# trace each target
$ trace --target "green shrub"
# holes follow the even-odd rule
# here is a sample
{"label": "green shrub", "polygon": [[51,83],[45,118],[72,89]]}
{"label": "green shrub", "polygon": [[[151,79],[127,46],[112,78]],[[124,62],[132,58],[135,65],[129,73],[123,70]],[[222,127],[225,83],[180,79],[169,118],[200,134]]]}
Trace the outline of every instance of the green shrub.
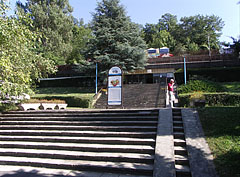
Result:
{"label": "green shrub", "polygon": [[178,94],[178,98],[179,106],[182,107],[189,107],[190,105],[190,94],[180,94],[179,96]]}
{"label": "green shrub", "polygon": [[[206,104],[210,106],[240,106],[240,94],[238,93],[204,93]],[[189,107],[190,103],[190,98],[191,94],[190,93],[188,94],[180,94],[179,97],[179,106],[184,107]]]}
{"label": "green shrub", "polygon": [[238,93],[216,93],[212,94],[205,94],[206,99],[206,103],[211,106],[217,105],[228,106],[240,106],[240,94]]}
{"label": "green shrub", "polygon": [[224,91],[224,87],[217,83],[212,81],[204,80],[191,80],[185,85],[180,85],[178,89],[178,93],[180,94],[185,93],[190,93],[199,91],[204,92],[220,92]]}
{"label": "green shrub", "polygon": [[18,108],[14,103],[10,103],[4,104],[5,103],[0,103],[0,113],[8,111],[13,111],[18,109]]}
{"label": "green shrub", "polygon": [[35,99],[39,99],[54,100],[54,99],[63,100],[68,104],[68,107],[75,107],[86,108],[90,108],[91,106],[91,104],[93,100],[92,98],[84,98],[76,96],[70,96],[66,97],[62,96],[46,96],[44,97],[34,97]]}

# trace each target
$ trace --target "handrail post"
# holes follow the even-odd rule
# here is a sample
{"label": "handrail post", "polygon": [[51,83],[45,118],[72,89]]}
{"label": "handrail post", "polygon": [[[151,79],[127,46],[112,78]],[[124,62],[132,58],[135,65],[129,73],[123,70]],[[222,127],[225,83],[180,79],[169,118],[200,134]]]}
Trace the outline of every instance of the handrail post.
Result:
{"label": "handrail post", "polygon": [[185,55],[184,58],[184,82],[186,86],[186,79],[187,81],[186,74],[186,64]]}

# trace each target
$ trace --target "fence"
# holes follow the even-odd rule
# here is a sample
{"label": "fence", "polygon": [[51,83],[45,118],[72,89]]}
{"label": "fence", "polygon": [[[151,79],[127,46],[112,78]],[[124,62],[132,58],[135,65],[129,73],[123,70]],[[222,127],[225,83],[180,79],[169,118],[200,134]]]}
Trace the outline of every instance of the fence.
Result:
{"label": "fence", "polygon": [[[232,55],[228,55],[226,54],[222,55],[218,54],[219,55],[211,55],[213,56],[205,55],[187,55],[185,56],[186,62],[203,62],[220,61],[229,61],[238,59],[236,57]],[[176,57],[171,57],[153,58],[149,58],[147,63],[151,65],[152,64],[161,64],[178,63],[183,63],[184,57],[180,56],[174,56]]]}

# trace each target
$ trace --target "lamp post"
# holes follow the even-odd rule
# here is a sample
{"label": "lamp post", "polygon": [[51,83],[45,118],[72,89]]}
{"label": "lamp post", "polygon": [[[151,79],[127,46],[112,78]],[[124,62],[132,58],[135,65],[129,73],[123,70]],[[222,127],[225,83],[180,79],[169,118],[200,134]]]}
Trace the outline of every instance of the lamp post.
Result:
{"label": "lamp post", "polygon": [[236,4],[239,5],[239,40],[240,38],[240,1]]}
{"label": "lamp post", "polygon": [[209,57],[211,57],[211,53],[210,42],[210,34],[208,32],[208,45],[209,53]]}
{"label": "lamp post", "polygon": [[97,78],[98,70],[98,65],[96,60],[96,83],[95,90],[95,94],[97,94],[98,90],[97,86],[98,82]]}
{"label": "lamp post", "polygon": [[97,94],[98,90],[97,86],[98,82],[97,76],[98,74],[98,65],[96,60],[92,59],[88,59],[87,61],[89,62],[93,62],[94,63],[95,61],[95,76],[96,74],[95,79],[95,94]]}
{"label": "lamp post", "polygon": [[186,63],[185,54],[184,57],[184,82],[186,86],[186,79],[187,81],[186,74]]}

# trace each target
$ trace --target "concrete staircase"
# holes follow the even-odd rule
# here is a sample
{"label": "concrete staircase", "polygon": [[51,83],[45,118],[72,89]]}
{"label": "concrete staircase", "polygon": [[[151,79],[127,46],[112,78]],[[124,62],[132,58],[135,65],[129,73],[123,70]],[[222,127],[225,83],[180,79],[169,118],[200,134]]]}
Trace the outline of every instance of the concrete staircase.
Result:
{"label": "concrete staircase", "polygon": [[[166,89],[165,83],[164,85],[158,84],[125,84],[127,85],[123,85],[123,108],[127,109],[140,108],[158,108],[162,107],[162,108],[166,106]],[[120,107],[115,107],[107,106],[107,96],[106,94],[102,94],[100,98],[98,100],[95,105],[95,108],[101,109],[110,108],[122,108]]]}
{"label": "concrete staircase", "polygon": [[153,168],[158,115],[158,110],[133,110],[123,111],[119,110],[111,111],[71,111],[42,111],[12,112],[0,114],[0,119],[1,123],[0,130],[0,165],[15,167],[26,167],[73,170],[80,171],[89,171],[103,173],[112,173],[149,176],[153,176]]}
{"label": "concrete staircase", "polygon": [[175,109],[172,109],[173,117],[173,129],[174,147],[175,166],[176,173],[176,177],[192,177],[191,173],[189,160],[187,146],[185,137],[185,133],[183,121],[181,111],[181,109]]}

